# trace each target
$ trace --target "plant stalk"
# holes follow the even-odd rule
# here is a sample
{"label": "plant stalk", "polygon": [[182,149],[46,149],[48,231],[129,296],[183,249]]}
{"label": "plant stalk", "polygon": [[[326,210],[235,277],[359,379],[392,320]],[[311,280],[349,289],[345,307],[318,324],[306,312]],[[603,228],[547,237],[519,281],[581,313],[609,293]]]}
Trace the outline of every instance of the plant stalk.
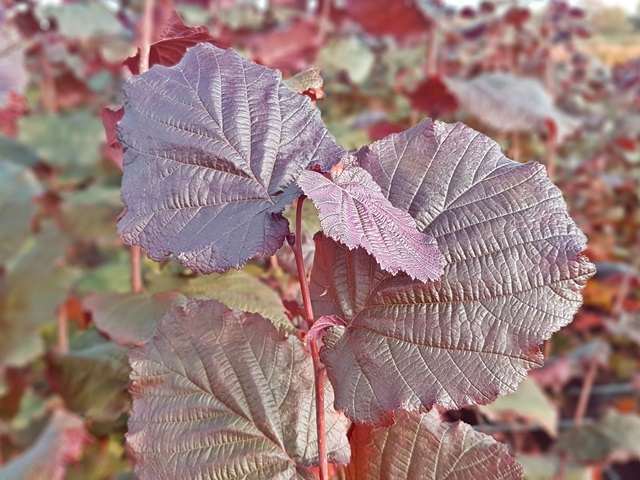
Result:
{"label": "plant stalk", "polygon": [[60,304],[58,308],[57,317],[58,349],[59,353],[64,354],[69,353],[69,345],[68,322],[68,318],[66,300]]}
{"label": "plant stalk", "polygon": [[[145,0],[142,20],[142,24],[140,44],[140,57],[139,70],[140,74],[145,73],[149,68],[150,47],[152,34],[153,18],[154,0]],[[138,246],[131,246],[130,250],[131,280],[131,292],[137,294],[143,292],[143,284],[141,270],[141,248]]]}
{"label": "plant stalk", "polygon": [[[325,426],[324,409],[325,402],[324,397],[324,368],[320,360],[316,340],[310,342],[314,370],[317,430],[319,463],[321,480],[329,480],[327,450]],[[314,318],[304,263],[302,248],[302,218],[303,204],[305,197],[301,196],[297,201],[296,210],[295,243],[292,247],[295,259],[304,307],[306,321],[309,327],[313,326]]]}
{"label": "plant stalk", "polygon": [[[591,393],[598,369],[598,353],[592,358],[590,359],[587,372],[581,389],[579,398],[574,417],[574,428],[580,427],[582,425]],[[564,479],[569,462],[569,455],[565,452],[561,456],[557,471],[552,480],[560,480]]]}

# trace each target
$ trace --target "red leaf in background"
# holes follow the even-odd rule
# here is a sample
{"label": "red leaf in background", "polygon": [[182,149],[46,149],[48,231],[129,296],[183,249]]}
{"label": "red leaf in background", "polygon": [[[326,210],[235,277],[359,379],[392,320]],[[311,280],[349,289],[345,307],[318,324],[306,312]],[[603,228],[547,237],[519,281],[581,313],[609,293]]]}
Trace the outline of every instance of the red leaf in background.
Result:
{"label": "red leaf in background", "polygon": [[509,9],[506,13],[504,19],[507,23],[519,29],[528,21],[531,16],[531,12],[528,8],[520,7],[515,6]]}
{"label": "red leaf in background", "polygon": [[123,168],[123,155],[122,148],[116,137],[116,129],[117,123],[124,117],[124,107],[121,107],[115,111],[109,108],[104,108],[101,113],[101,116],[106,136],[106,149],[105,154],[122,172]]}
{"label": "red leaf in background", "polygon": [[615,139],[615,143],[618,147],[627,152],[631,152],[635,151],[637,146],[635,140],[631,138],[624,136],[620,136]]}
{"label": "red leaf in background", "polygon": [[313,59],[323,43],[319,26],[316,22],[303,19],[295,19],[289,26],[264,33],[258,33],[249,37],[247,45],[251,52],[255,62],[288,73],[293,73],[305,69]]}
{"label": "red leaf in background", "polygon": [[458,107],[458,103],[456,99],[452,94],[439,76],[433,76],[420,83],[414,92],[406,94],[411,102],[412,108],[420,112],[423,112],[433,117],[440,117],[446,114],[456,111]]}
{"label": "red leaf in background", "polygon": [[9,137],[15,137],[18,132],[17,122],[27,110],[27,104],[23,97],[11,91],[8,95],[8,100],[5,108],[0,109],[0,132]]}
{"label": "red leaf in background", "polygon": [[[180,62],[187,49],[200,43],[209,43],[224,48],[228,47],[225,42],[213,37],[205,26],[195,27],[189,27],[185,25],[183,19],[174,10],[164,27],[160,39],[150,46],[149,63],[150,67],[157,64],[165,66],[173,66]],[[135,56],[127,58],[123,63],[135,75],[139,75],[140,49]]]}
{"label": "red leaf in background", "polygon": [[84,82],[79,79],[70,71],[66,71],[54,79],[57,106],[62,109],[68,109],[80,106],[84,103],[88,103],[93,99],[94,94],[87,86]]}
{"label": "red leaf in background", "polygon": [[373,141],[381,140],[383,138],[389,135],[400,132],[405,129],[400,125],[388,122],[382,122],[373,125],[369,128],[368,132],[369,138]]}
{"label": "red leaf in background", "polygon": [[419,39],[426,31],[431,23],[413,1],[362,0],[347,0],[346,7],[348,15],[359,24],[367,33],[378,36],[391,35],[399,41],[409,41]]}

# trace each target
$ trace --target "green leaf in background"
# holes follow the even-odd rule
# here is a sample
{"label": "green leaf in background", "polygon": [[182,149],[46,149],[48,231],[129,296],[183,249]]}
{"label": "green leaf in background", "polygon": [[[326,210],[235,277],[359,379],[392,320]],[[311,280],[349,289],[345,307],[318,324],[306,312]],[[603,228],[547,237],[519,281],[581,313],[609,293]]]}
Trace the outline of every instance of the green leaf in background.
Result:
{"label": "green leaf in background", "polygon": [[76,285],[76,289],[78,293],[83,294],[98,292],[104,292],[127,293],[131,290],[131,272],[129,251],[123,250],[112,257],[105,263],[85,273]]}
{"label": "green leaf in background", "polygon": [[49,376],[52,383],[70,410],[98,421],[114,420],[129,407],[130,401],[126,389],[129,379],[130,370],[125,353],[126,349],[102,338],[96,330],[89,330],[73,340],[70,352],[63,354],[54,354],[49,361]]}
{"label": "green leaf in background", "polygon": [[18,254],[9,260],[4,276],[0,278],[0,344],[0,365],[23,366],[43,352],[44,346],[38,332],[38,327],[55,319],[57,307],[65,297],[76,276],[74,271],[58,267],[57,263],[62,258],[66,244],[66,238],[57,231],[47,231],[29,239]]}
{"label": "green leaf in background", "polygon": [[342,71],[346,72],[350,80],[356,84],[361,84],[367,79],[375,63],[375,56],[367,45],[356,35],[330,39],[322,50],[318,59],[319,64],[323,72],[329,73],[334,75]]}
{"label": "green leaf in background", "polygon": [[15,140],[0,134],[0,158],[1,162],[8,161],[21,165],[25,167],[32,166],[38,162],[37,156],[32,149]]}
{"label": "green leaf in background", "polygon": [[65,196],[62,208],[62,216],[65,228],[73,236],[96,242],[97,244],[110,246],[117,245],[120,241],[116,231],[116,221],[123,208],[118,188],[112,188],[100,186],[97,186],[75,192]]}
{"label": "green leaf in background", "polygon": [[200,276],[190,281],[186,287],[181,288],[182,293],[192,298],[216,300],[231,308],[235,308],[250,313],[257,313],[271,321],[277,328],[292,333],[296,331],[284,312],[284,307],[277,292],[267,286],[258,279],[243,271],[231,271],[223,275]]}
{"label": "green leaf in background", "polygon": [[99,157],[99,145],[104,142],[104,130],[101,120],[87,111],[66,114],[30,116],[21,118],[19,122],[19,140],[25,144],[31,146],[43,160],[52,165],[61,168],[75,166],[92,166]]}
{"label": "green leaf in background", "polygon": [[99,330],[119,345],[142,345],[151,337],[157,323],[164,315],[168,307],[173,303],[179,300],[181,296],[178,292],[163,292],[153,295],[146,293],[138,294],[124,293],[98,293],[87,296],[83,301],[85,309],[91,312],[94,323]]}
{"label": "green leaf in background", "polygon": [[122,28],[114,12],[97,2],[96,3],[47,5],[36,10],[37,16],[41,19],[53,18],[56,22],[58,32],[65,37],[72,39],[84,39],[101,36],[110,35],[116,35],[121,32]]}
{"label": "green leaf in background", "polygon": [[35,444],[18,457],[13,459],[0,470],[0,479],[5,480],[23,480],[27,479],[40,480],[64,480],[67,464],[78,460],[81,456],[83,447],[89,440],[82,417],[60,409],[54,412],[47,427],[41,434]]}
{"label": "green leaf in background", "polygon": [[552,437],[557,436],[558,411],[558,407],[552,403],[548,397],[533,379],[525,378],[514,393],[505,396],[499,397],[491,404],[478,406],[481,412],[494,421],[510,415],[515,415],[540,426]]}
{"label": "green leaf in background", "polygon": [[42,193],[39,183],[32,172],[23,165],[11,161],[2,155],[0,150],[0,226],[0,264],[4,264],[9,257],[13,255],[29,235],[31,230],[30,222],[36,212],[36,205],[33,201],[33,197]]}
{"label": "green leaf in background", "polygon": [[640,458],[640,416],[634,413],[625,414],[619,413],[614,410],[610,410],[597,423],[576,427],[560,435],[554,449],[559,452],[566,453],[579,462],[586,463],[615,462],[613,461],[625,462],[633,458]]}
{"label": "green leaf in background", "polygon": [[[518,455],[517,460],[524,469],[526,480],[551,480],[558,471],[559,463],[559,457],[549,455],[545,456],[523,455]],[[566,469],[564,475],[563,480],[592,480],[599,477],[596,472],[587,467],[582,467],[570,464]]]}
{"label": "green leaf in background", "polygon": [[[128,470],[128,459],[125,452],[122,435],[118,434],[112,434],[107,439],[87,445],[84,450],[83,456],[79,463],[72,465],[68,468],[65,480],[119,480],[121,473]],[[135,480],[135,476],[131,478]]]}

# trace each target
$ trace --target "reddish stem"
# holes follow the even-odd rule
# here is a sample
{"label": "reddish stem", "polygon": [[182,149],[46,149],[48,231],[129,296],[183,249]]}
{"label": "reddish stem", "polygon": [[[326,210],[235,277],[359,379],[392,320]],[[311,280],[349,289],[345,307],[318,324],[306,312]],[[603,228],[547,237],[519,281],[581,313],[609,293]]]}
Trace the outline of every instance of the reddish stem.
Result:
{"label": "reddish stem", "polygon": [[557,136],[555,132],[549,132],[548,142],[547,140],[546,164],[548,177],[553,181],[555,178],[556,173],[555,170],[555,160],[557,145]]}
{"label": "reddish stem", "polygon": [[142,252],[140,246],[131,246],[130,249],[131,282],[131,292],[137,294],[143,292],[143,283],[141,269],[141,256]]}
{"label": "reddish stem", "polygon": [[[574,428],[581,427],[586,411],[594,382],[598,368],[598,360],[599,352],[598,352],[590,359],[588,369],[581,390],[578,402],[574,416]],[[569,461],[569,457],[567,453],[563,453],[560,459],[558,468],[553,480],[561,480],[564,478]]]}
{"label": "reddish stem", "polygon": [[45,35],[43,38],[43,42],[40,46],[40,59],[42,71],[41,86],[41,101],[47,113],[54,114],[58,114],[58,107],[54,74],[46,47],[45,42],[51,41],[49,35]]}
{"label": "reddish stem", "polygon": [[[320,480],[329,480],[325,425],[324,410],[325,401],[324,398],[324,368],[319,358],[318,348],[315,340],[310,342],[314,368],[316,403],[317,435],[318,439],[318,450],[320,466]],[[295,259],[304,307],[306,321],[309,327],[313,326],[314,318],[304,263],[302,248],[302,218],[303,204],[305,197],[298,198],[296,209],[295,243],[292,247]]]}
{"label": "reddish stem", "polygon": [[139,70],[141,74],[145,72],[149,69],[149,60],[151,39],[152,35],[153,19],[154,0],[145,0],[143,13],[140,46],[140,57]]}
{"label": "reddish stem", "polygon": [[438,29],[436,23],[432,22],[428,29],[429,34],[426,71],[427,79],[437,75],[438,71]]}
{"label": "reddish stem", "polygon": [[58,338],[58,347],[59,353],[63,354],[67,354],[69,350],[68,319],[66,302],[62,302],[58,308],[57,316]]}
{"label": "reddish stem", "polygon": [[[141,75],[149,70],[149,60],[153,21],[154,0],[145,0],[142,21],[140,45],[140,58],[139,69]],[[132,293],[142,293],[143,289],[143,284],[141,270],[141,248],[138,246],[132,246],[130,250],[131,280],[131,289]]]}

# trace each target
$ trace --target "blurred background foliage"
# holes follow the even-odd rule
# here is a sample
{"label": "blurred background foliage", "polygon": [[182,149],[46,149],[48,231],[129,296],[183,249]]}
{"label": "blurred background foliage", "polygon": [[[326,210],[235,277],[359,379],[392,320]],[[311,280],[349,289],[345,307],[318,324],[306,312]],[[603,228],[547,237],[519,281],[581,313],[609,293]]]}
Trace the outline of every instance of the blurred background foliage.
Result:
{"label": "blurred background foliage", "polygon": [[[560,472],[566,478],[639,479],[640,423],[638,399],[640,372],[640,9],[592,0],[576,5],[560,0],[530,3],[511,0],[455,5],[426,0],[154,0],[151,63],[175,64],[186,48],[202,41],[235,48],[248,59],[282,70],[285,79],[312,65],[319,67],[325,84],[304,87],[320,108],[326,124],[342,146],[352,150],[417,123],[424,116],[465,123],[497,140],[513,160],[543,162],[568,202],[572,216],[589,238],[588,254],[599,270],[584,292],[585,303],[573,322],[545,345],[546,367],[531,373],[518,392],[491,405],[447,413],[508,444],[532,479],[546,479]],[[288,249],[269,260],[255,260],[242,272],[200,277],[171,260],[159,264],[142,259],[144,293],[132,293],[130,255],[115,232],[122,206],[119,196],[122,156],[115,134],[123,82],[138,70],[137,47],[140,43],[141,0],[1,1],[0,19],[0,479],[133,479],[132,461],[123,441],[129,409],[127,345],[145,340],[168,304],[189,297],[214,298],[233,307],[258,312],[281,326],[300,315],[299,294]],[[311,261],[317,220],[312,210],[305,212],[305,255]]]}

